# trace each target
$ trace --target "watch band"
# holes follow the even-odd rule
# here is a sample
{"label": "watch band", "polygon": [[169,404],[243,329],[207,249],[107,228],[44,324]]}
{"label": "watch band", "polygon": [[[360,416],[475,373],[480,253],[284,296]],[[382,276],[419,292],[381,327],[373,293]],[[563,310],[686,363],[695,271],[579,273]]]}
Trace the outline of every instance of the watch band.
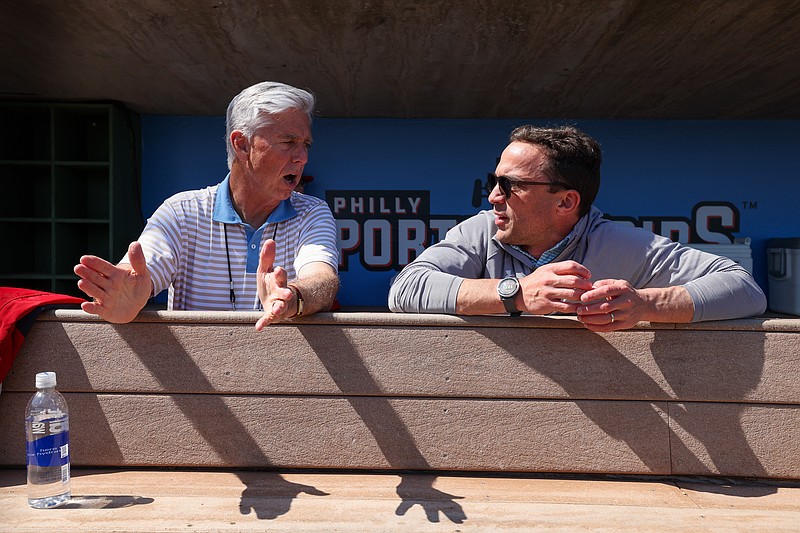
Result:
{"label": "watch band", "polygon": [[297,312],[293,317],[298,317],[303,315],[304,311],[304,300],[302,294],[298,288],[294,285],[288,285],[294,294],[296,300]]}
{"label": "watch band", "polygon": [[519,316],[523,313],[517,309],[514,304],[514,297],[510,298],[501,298],[502,301],[506,310],[510,316]]}

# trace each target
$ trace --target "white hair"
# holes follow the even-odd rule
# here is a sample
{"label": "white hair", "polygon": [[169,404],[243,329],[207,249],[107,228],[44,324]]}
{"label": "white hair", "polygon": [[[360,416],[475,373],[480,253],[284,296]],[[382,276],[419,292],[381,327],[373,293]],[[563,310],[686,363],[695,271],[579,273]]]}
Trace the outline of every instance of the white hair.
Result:
{"label": "white hair", "polygon": [[286,84],[275,82],[261,82],[245,89],[232,99],[227,109],[226,120],[226,140],[228,167],[230,169],[235,158],[233,147],[230,140],[231,132],[240,130],[249,141],[258,129],[272,123],[272,115],[281,113],[294,109],[305,111],[311,121],[314,109],[315,97],[309,92]]}

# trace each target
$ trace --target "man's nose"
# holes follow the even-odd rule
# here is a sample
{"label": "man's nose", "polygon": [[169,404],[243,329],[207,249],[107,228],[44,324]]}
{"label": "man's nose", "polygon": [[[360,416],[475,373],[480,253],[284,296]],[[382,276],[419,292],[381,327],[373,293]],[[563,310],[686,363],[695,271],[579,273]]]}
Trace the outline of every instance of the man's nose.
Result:
{"label": "man's nose", "polygon": [[297,143],[293,148],[292,154],[292,158],[293,162],[297,163],[306,164],[308,160],[308,148],[305,144],[301,143]]}
{"label": "man's nose", "polygon": [[490,192],[488,196],[488,200],[491,204],[495,205],[502,204],[506,202],[506,198],[500,188],[499,184],[496,184],[494,188]]}

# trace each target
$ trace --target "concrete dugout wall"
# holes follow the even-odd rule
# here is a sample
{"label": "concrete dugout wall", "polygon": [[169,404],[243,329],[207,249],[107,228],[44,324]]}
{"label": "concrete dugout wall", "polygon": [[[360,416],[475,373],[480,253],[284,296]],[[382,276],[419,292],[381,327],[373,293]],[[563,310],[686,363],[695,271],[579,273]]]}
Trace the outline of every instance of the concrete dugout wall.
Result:
{"label": "concrete dugout wall", "polygon": [[590,333],[572,318],[534,317],[466,317],[329,312],[274,326],[261,334],[254,332],[255,315],[248,313],[145,312],[132,324],[111,326],[79,311],[47,311],[32,329],[0,395],[0,465],[24,465],[23,413],[38,371],[55,370],[71,411],[72,459],[75,466],[169,466],[599,473],[709,475],[800,478],[800,320],[754,319],[687,325],[641,323],[636,329],[606,334]]}

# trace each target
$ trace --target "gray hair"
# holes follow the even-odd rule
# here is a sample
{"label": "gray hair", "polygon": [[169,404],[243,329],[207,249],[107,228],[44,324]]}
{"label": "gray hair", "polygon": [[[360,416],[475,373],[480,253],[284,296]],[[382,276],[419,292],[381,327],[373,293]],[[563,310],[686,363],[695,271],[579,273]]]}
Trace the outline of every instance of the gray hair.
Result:
{"label": "gray hair", "polygon": [[245,89],[232,99],[227,109],[226,120],[226,140],[228,167],[230,169],[235,158],[233,147],[230,141],[232,131],[241,131],[250,140],[257,130],[272,123],[272,115],[278,114],[294,109],[305,111],[311,121],[314,110],[315,98],[310,92],[288,85],[276,82],[261,82]]}

